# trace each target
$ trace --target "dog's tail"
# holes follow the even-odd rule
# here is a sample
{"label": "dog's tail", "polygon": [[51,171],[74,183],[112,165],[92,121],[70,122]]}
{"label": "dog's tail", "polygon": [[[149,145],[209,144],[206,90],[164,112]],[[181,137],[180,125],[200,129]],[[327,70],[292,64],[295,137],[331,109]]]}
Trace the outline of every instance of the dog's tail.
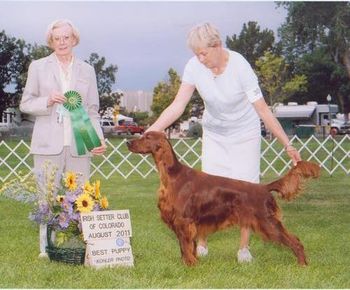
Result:
{"label": "dog's tail", "polygon": [[298,196],[301,191],[304,180],[310,178],[315,178],[319,177],[320,173],[320,168],[317,164],[306,161],[299,161],[297,165],[290,170],[286,175],[279,179],[266,185],[269,191],[276,191],[280,197],[287,200],[291,200]]}

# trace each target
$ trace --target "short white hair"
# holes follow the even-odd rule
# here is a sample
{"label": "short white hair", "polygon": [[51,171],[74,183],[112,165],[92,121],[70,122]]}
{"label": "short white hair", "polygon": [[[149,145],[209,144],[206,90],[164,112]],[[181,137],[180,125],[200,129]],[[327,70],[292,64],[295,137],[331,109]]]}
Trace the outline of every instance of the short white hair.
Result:
{"label": "short white hair", "polygon": [[203,24],[199,24],[193,27],[189,32],[187,38],[187,43],[188,47],[192,50],[195,50],[199,48],[214,47],[222,45],[220,33],[216,27],[209,23],[205,23]]}
{"label": "short white hair", "polygon": [[65,25],[69,25],[72,29],[73,38],[74,37],[76,42],[75,45],[78,45],[80,41],[80,34],[78,30],[73,24],[70,20],[66,19],[61,19],[53,21],[49,26],[48,26],[46,34],[46,40],[49,47],[52,48],[52,43],[53,39],[52,38],[53,34],[53,30],[59,27],[61,27]]}

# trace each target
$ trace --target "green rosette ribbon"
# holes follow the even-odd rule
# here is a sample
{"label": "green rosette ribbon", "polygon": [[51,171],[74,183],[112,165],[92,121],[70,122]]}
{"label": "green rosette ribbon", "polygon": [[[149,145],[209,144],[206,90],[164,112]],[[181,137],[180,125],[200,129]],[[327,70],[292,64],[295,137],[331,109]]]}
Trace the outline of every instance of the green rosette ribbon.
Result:
{"label": "green rosette ribbon", "polygon": [[72,127],[77,149],[78,155],[83,155],[86,153],[86,149],[89,151],[96,147],[102,146],[100,140],[94,128],[88,115],[82,106],[82,99],[79,93],[75,91],[67,91],[64,95],[67,99],[63,106],[69,111],[71,120]]}

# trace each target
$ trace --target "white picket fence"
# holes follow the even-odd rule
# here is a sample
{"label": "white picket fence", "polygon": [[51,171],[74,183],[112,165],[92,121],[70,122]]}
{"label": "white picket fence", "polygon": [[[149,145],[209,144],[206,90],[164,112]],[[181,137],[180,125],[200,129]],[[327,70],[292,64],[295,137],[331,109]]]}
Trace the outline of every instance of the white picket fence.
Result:
{"label": "white picket fence", "polygon": [[[99,176],[108,180],[117,174],[127,178],[134,174],[139,175],[145,178],[152,173],[157,171],[151,156],[145,155],[134,154],[128,151],[125,143],[128,139],[123,139],[118,142],[106,139],[108,150],[104,155],[92,158],[91,166],[91,176]],[[328,136],[323,139],[319,139],[313,136],[307,139],[300,139],[297,135],[292,138],[293,144],[299,151],[304,160],[310,160],[320,164],[324,171],[331,175],[337,172],[345,173],[350,176],[350,135],[345,135],[335,138]],[[22,176],[29,172],[33,165],[32,155],[29,152],[29,143],[22,140],[15,142],[2,140],[0,143],[0,182],[3,183],[14,177]],[[270,140],[262,138],[261,165],[261,177],[270,174],[280,176],[291,167],[291,163],[282,146],[278,143],[276,139]],[[176,139],[172,140],[173,147],[180,161],[191,167],[200,168],[201,160],[201,138],[197,139]]]}

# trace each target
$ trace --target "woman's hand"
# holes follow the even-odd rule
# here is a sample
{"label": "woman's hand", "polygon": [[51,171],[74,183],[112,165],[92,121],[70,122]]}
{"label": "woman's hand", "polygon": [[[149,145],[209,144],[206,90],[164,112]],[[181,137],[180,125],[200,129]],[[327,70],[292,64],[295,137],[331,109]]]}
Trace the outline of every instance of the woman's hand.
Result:
{"label": "woman's hand", "polygon": [[48,100],[47,105],[48,107],[54,105],[55,103],[62,104],[66,101],[66,97],[62,94],[60,92],[54,91],[53,91],[50,96]]}
{"label": "woman's hand", "polygon": [[300,154],[295,147],[291,145],[287,145],[285,148],[286,152],[292,161],[294,166],[296,166],[298,162],[302,160]]}
{"label": "woman's hand", "polygon": [[97,155],[103,155],[105,152],[107,148],[107,146],[104,140],[102,138],[101,140],[101,146],[93,148],[91,151],[92,154]]}

